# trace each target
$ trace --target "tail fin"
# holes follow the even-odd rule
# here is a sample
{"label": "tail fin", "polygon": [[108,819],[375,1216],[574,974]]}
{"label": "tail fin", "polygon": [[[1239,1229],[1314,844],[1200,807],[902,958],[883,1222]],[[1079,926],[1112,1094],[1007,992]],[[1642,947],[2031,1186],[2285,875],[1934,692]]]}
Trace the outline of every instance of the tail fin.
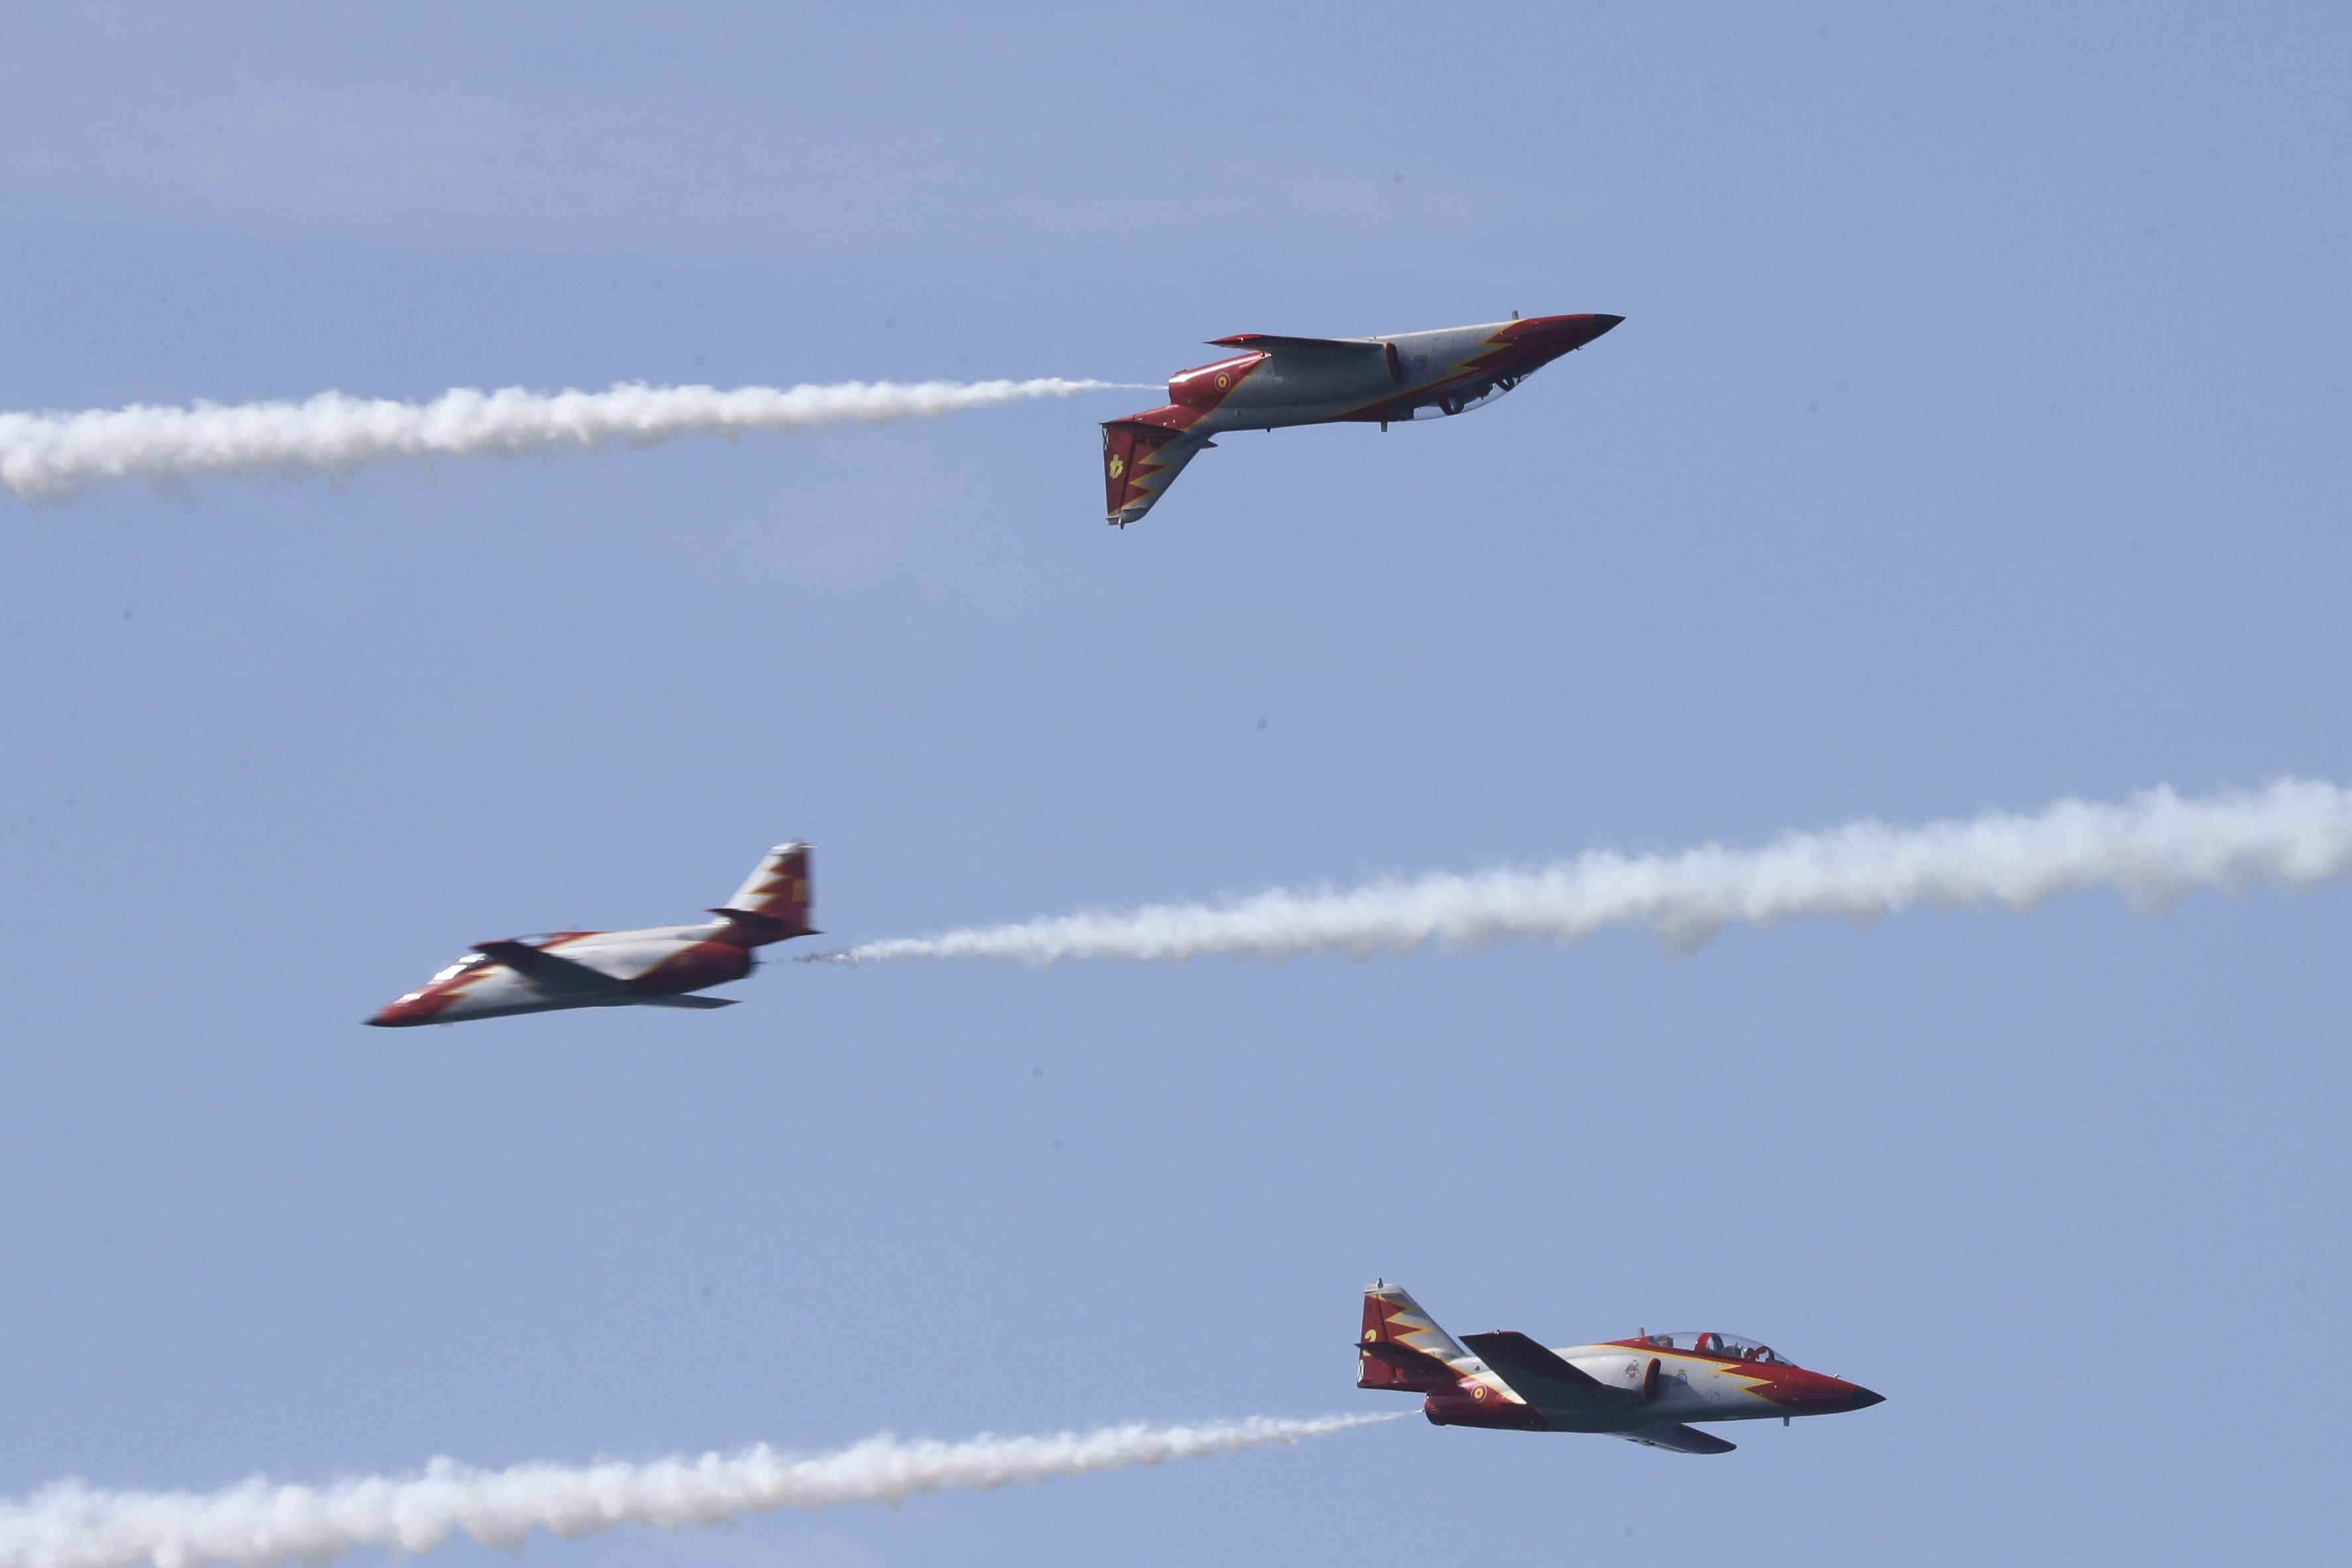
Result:
{"label": "tail fin", "polygon": [[1186,434],[1181,427],[1164,425],[1149,417],[1139,416],[1103,423],[1104,465],[1107,487],[1107,521],[1120,528],[1143,517],[1193,455],[1210,444],[1206,437]]}
{"label": "tail fin", "polygon": [[740,928],[740,939],[752,946],[817,934],[809,922],[812,909],[810,845],[798,841],[781,844],[771,850],[735,894],[723,905],[712,910]]}
{"label": "tail fin", "polygon": [[1459,1367],[1471,1360],[1464,1348],[1433,1322],[1402,1287],[1379,1282],[1365,1290],[1360,1351],[1360,1387],[1423,1393],[1454,1389],[1463,1374]]}

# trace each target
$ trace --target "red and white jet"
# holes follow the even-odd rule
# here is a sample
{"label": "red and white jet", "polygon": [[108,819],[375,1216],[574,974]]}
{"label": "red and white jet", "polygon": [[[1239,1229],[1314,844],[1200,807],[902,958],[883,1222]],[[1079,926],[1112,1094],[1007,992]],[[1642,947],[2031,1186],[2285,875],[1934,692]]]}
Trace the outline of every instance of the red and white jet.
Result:
{"label": "red and white jet", "polygon": [[1219,433],[1340,422],[1391,423],[1457,414],[1504,395],[1533,371],[1612,329],[1623,318],[1605,313],[1534,318],[1377,338],[1332,340],[1244,333],[1211,341],[1237,350],[1233,357],[1178,374],[1169,382],[1169,404],[1103,424],[1108,521],[1121,528],[1145,515],[1186,464]]}
{"label": "red and white jet", "polygon": [[639,1005],[716,1009],[735,1000],[688,994],[749,976],[754,966],[753,948],[812,934],[809,845],[792,841],[771,850],[732,899],[709,912],[718,918],[697,924],[609,932],[575,931],[477,944],[472,953],[383,1008],[365,1022],[388,1027],[458,1021],[582,1007]]}
{"label": "red and white jet", "polygon": [[1723,1333],[1643,1333],[1621,1341],[1549,1349],[1516,1331],[1470,1334],[1458,1343],[1437,1325],[1402,1288],[1381,1282],[1365,1291],[1358,1386],[1424,1394],[1424,1413],[1431,1423],[1520,1430],[1599,1433],[1684,1453],[1721,1454],[1737,1446],[1685,1423],[1822,1415],[1864,1408],[1883,1402],[1883,1396],[1859,1385],[1796,1366],[1766,1346]]}

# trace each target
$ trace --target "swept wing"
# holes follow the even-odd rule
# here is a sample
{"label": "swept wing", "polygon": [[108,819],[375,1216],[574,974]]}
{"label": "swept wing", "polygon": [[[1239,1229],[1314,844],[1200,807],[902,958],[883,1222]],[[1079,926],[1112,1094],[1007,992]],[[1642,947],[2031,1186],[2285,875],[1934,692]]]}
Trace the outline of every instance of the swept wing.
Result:
{"label": "swept wing", "polygon": [[1674,1425],[1642,1427],[1606,1434],[1626,1440],[1654,1448],[1685,1453],[1713,1455],[1734,1451],[1735,1444],[1686,1425]]}
{"label": "swept wing", "polygon": [[1321,356],[1334,358],[1388,359],[1393,351],[1382,340],[1335,340],[1257,333],[1243,333],[1209,340],[1211,345],[1284,356]]}
{"label": "swept wing", "polygon": [[1556,1415],[1580,1421],[1601,1416],[1622,1415],[1643,1404],[1639,1391],[1616,1389],[1595,1379],[1526,1335],[1513,1331],[1465,1335],[1461,1343],[1525,1402],[1549,1416]]}
{"label": "swept wing", "polygon": [[620,993],[622,982],[600,971],[519,941],[504,940],[475,944],[475,950],[525,977],[542,993],[552,997],[573,998]]}

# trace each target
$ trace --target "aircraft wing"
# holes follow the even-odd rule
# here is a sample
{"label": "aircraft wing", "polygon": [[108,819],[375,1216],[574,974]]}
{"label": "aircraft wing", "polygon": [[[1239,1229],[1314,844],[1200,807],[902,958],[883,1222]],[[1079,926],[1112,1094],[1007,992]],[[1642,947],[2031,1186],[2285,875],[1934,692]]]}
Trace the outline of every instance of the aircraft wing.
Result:
{"label": "aircraft wing", "polygon": [[696,1009],[711,1009],[734,1005],[740,998],[719,998],[698,995],[667,995],[645,997],[637,999],[640,1005]]}
{"label": "aircraft wing", "polygon": [[1643,1427],[1607,1434],[1626,1440],[1654,1448],[1685,1453],[1713,1455],[1734,1451],[1735,1444],[1686,1425]]}
{"label": "aircraft wing", "polygon": [[551,996],[577,997],[618,992],[622,982],[595,969],[519,941],[502,940],[475,944],[475,950],[525,977],[541,992]]}
{"label": "aircraft wing", "polygon": [[1638,1390],[1618,1390],[1595,1379],[1524,1334],[1513,1331],[1465,1335],[1460,1342],[1535,1409],[1580,1416],[1625,1411],[1643,1404]]}
{"label": "aircraft wing", "polygon": [[1383,342],[1322,339],[1254,333],[1243,333],[1210,340],[1213,346],[1228,347],[1281,356],[1314,355],[1384,359],[1389,350]]}

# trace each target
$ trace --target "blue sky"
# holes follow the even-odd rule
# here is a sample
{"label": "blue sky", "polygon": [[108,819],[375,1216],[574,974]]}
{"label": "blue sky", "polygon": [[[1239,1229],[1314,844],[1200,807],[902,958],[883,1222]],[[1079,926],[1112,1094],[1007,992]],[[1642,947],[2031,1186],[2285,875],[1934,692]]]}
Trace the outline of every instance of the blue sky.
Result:
{"label": "blue sky", "polygon": [[1738,1429],[1727,1459],[1396,1424],[1311,1445],[1006,1493],[527,1549],[585,1567],[1331,1561],[1487,1551],[1608,1563],[2311,1560],[2341,1539],[2327,1500],[2352,1455],[2325,1370],[2346,1313],[2347,894],[2204,895],[2148,919],[2110,899],[1728,936],[1691,959],[1621,931],[1576,947],[1261,967],[767,968],[727,1013],[582,1015],[391,1034],[356,1021],[478,937],[689,916],[786,835],[817,843],[819,923],[846,940],[1262,885],[1762,839],[1780,830],[2352,771],[2347,728],[2347,24],[2334,9],[1663,7],[315,7],[73,5],[0,18],[0,408],[659,382],[1066,375],[1156,380],[1231,331],[1366,334],[1555,310],[1622,312],[1625,326],[1474,419],[1230,438],[1125,535],[1103,528],[1096,426],[1150,394],[1013,407],[886,429],[1,505],[0,940],[12,999],[0,1130],[1,1493],[69,1473],[127,1487],[736,1446],[1381,1406],[1351,1386],[1357,1288],[1384,1273],[1459,1331],[1516,1326],[1555,1343],[1671,1326],[1741,1331],[1890,1396],[1853,1417]]}

